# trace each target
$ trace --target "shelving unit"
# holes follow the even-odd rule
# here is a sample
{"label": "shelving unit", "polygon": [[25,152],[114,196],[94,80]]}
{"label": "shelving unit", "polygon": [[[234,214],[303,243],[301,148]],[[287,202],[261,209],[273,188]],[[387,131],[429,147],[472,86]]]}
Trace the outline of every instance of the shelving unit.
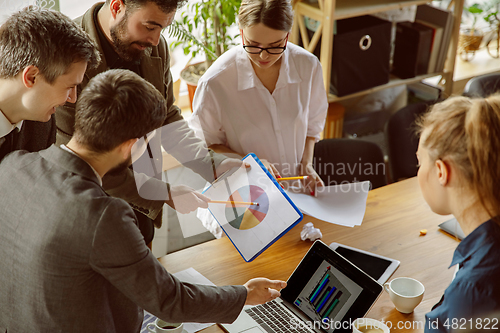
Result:
{"label": "shelving unit", "polygon": [[[304,0],[296,0],[294,4],[295,18],[290,40],[294,43],[298,43],[300,35],[305,49],[312,53],[322,36],[328,36],[328,38],[321,38],[321,46],[320,61],[322,65],[325,88],[329,92],[334,32],[334,22],[337,20],[371,14],[379,12],[401,8],[413,5],[420,5],[432,2],[428,0],[320,0],[316,3],[309,3]],[[328,98],[329,102],[337,101],[396,86],[420,81],[426,78],[441,75],[441,82],[444,87],[444,93],[449,96],[452,91],[455,56],[457,49],[459,32],[464,0],[452,0],[448,8],[453,8],[454,22],[452,36],[448,50],[447,60],[443,72],[427,74],[404,80],[396,77],[391,77],[389,83],[347,96],[339,97],[329,93]],[[318,29],[313,36],[309,38],[304,21],[304,15],[320,22]]]}

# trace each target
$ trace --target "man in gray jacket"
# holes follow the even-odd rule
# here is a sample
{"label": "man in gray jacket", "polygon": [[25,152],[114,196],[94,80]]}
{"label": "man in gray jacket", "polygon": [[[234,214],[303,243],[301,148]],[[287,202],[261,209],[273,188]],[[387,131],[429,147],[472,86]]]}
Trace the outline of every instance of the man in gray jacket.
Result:
{"label": "man in gray jacket", "polygon": [[5,158],[0,169],[0,182],[3,191],[10,193],[0,203],[0,332],[116,332],[123,333],[140,331],[143,309],[169,322],[230,322],[235,320],[245,304],[258,304],[274,299],[287,283],[262,278],[249,280],[244,286],[213,287],[182,283],[166,271],[146,246],[139,230],[134,212],[124,200],[107,195],[102,187],[102,178],[105,174],[117,172],[131,164],[132,155],[140,155],[146,147],[137,143],[138,139],[161,125],[165,119],[165,99],[152,85],[132,72],[125,70],[112,70],[100,74],[91,80],[79,98],[76,108],[74,136],[68,144],[33,153],[18,150]]}

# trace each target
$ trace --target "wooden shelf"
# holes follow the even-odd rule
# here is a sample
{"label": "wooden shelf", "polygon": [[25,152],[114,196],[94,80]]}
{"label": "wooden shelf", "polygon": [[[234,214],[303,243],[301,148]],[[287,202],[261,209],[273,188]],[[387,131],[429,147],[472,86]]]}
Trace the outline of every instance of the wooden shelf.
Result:
{"label": "wooden shelf", "polygon": [[[382,0],[363,0],[359,1],[347,0],[336,0],[336,6],[333,18],[337,20],[372,14],[384,11],[402,8],[413,5],[420,5],[432,2],[429,0],[404,0],[400,1]],[[325,14],[317,3],[297,2],[295,9],[302,14],[316,20],[321,21],[323,20]]]}
{"label": "wooden shelf", "polygon": [[421,75],[411,78],[403,79],[393,76],[392,75],[390,80],[387,84],[381,85],[365,90],[355,93],[340,97],[337,96],[331,93],[328,94],[328,102],[336,102],[363,95],[374,92],[397,86],[404,84],[408,84],[415,83],[430,77],[441,76],[445,73],[433,73],[429,74]]}
{"label": "wooden shelf", "polygon": [[[330,84],[332,53],[334,34],[334,24],[336,20],[366,15],[389,10],[430,3],[432,0],[320,0],[316,3],[310,3],[306,0],[295,0],[294,4],[295,14],[294,24],[290,38],[291,42],[298,44],[300,34],[305,48],[311,52],[315,49],[316,45],[321,44],[320,61],[322,65],[324,84],[328,91]],[[443,73],[435,73],[423,75],[408,79],[392,78],[389,83],[343,97],[338,97],[332,94],[328,94],[328,102],[339,101],[396,86],[416,82],[426,78],[442,75],[445,83],[444,90],[445,95],[450,95],[452,90],[455,59],[458,43],[458,37],[464,0],[451,0],[454,1],[453,9],[454,21],[452,36],[448,50],[447,60]],[[309,40],[304,21],[304,16],[317,20],[320,24],[313,37]]]}
{"label": "wooden shelf", "polygon": [[384,11],[402,8],[413,5],[420,5],[430,3],[430,0],[402,0],[398,1],[384,0],[363,0],[359,1],[347,0],[337,0],[336,3],[334,18],[336,20],[359,16],[372,14]]}

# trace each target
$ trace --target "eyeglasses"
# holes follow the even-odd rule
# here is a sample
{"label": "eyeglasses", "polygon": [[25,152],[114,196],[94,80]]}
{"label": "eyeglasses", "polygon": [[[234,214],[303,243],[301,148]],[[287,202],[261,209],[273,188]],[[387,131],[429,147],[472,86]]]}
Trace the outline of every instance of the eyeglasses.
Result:
{"label": "eyeglasses", "polygon": [[285,38],[285,45],[282,47],[273,47],[263,48],[255,46],[248,46],[244,44],[244,41],[243,32],[241,32],[243,44],[243,47],[246,52],[252,54],[259,54],[265,51],[269,54],[274,55],[280,54],[284,52],[286,49],[287,42],[288,38],[288,32]]}

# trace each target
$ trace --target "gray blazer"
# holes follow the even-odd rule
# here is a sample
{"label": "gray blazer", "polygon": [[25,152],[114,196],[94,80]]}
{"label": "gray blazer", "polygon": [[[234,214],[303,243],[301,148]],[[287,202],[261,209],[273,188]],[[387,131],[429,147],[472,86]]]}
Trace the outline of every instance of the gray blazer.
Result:
{"label": "gray blazer", "polygon": [[166,321],[183,322],[231,322],[236,319],[246,300],[246,289],[242,286],[209,287],[182,283],[165,270],[145,245],[136,223],[133,211],[125,201],[107,195],[99,184],[97,177],[88,164],[80,158],[53,145],[49,149],[35,153],[20,151],[11,154],[3,160],[0,169],[0,284],[0,332],[116,332],[123,333],[140,331],[143,308]]}

